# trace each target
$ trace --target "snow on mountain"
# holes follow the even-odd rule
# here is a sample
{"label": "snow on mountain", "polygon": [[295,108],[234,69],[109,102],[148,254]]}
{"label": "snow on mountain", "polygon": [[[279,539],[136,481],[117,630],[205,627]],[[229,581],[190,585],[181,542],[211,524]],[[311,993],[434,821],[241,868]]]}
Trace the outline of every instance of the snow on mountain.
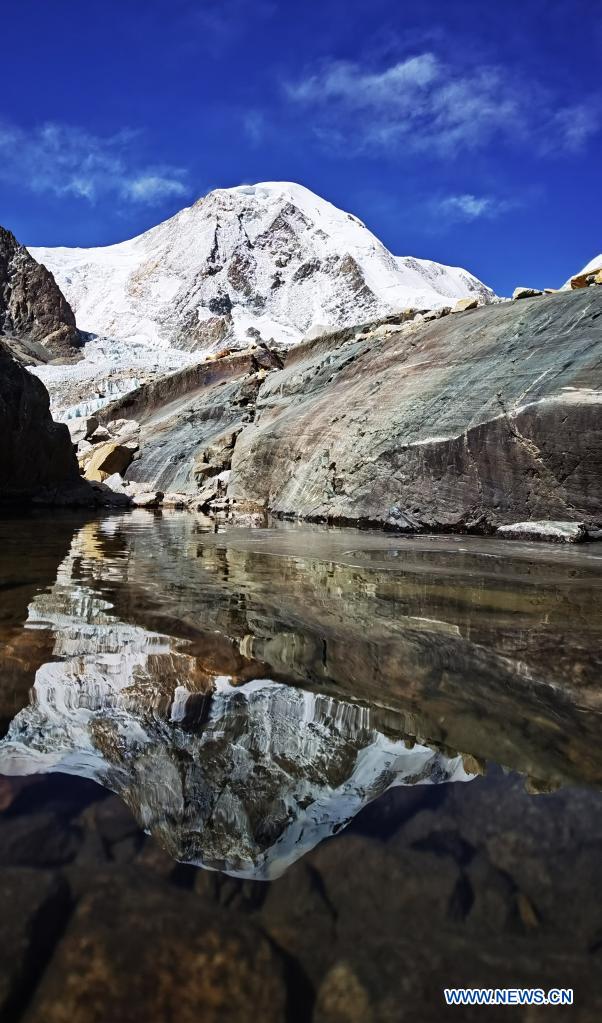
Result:
{"label": "snow on mountain", "polygon": [[296,183],[270,182],[213,191],[162,224],[131,240],[101,248],[31,248],[33,256],[49,268],[74,309],[80,329],[120,341],[156,348],[173,346],[190,351],[246,346],[253,336],[290,346],[316,326],[337,327],[372,319],[407,306],[437,307],[473,293],[488,301],[494,293],[465,270],[418,259],[393,256],[362,222]]}

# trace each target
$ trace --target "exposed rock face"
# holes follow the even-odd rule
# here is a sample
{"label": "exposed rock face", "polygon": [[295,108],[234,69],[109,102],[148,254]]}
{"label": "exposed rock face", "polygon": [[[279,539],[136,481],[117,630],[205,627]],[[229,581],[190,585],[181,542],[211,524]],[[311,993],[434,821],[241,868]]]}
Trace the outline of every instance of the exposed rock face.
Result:
{"label": "exposed rock face", "polygon": [[44,248],[31,252],[52,269],[73,306],[82,328],[123,341],[170,344],[189,350],[244,349],[251,335],[289,345],[298,342],[311,327],[323,323],[333,328],[375,318],[409,305],[428,309],[468,295],[489,301],[494,293],[464,269],[391,254],[362,222],[296,183],[268,182],[213,191],[174,217],[138,237],[111,247],[92,249]]}
{"label": "exposed rock face", "polygon": [[50,414],[48,395],[42,383],[19,365],[10,351],[0,341],[0,499],[29,498],[45,489],[56,488],[79,480],[77,463],[68,428],[53,421]]}
{"label": "exposed rock face", "polygon": [[147,484],[162,491],[202,495],[210,484],[216,494],[215,478],[229,467],[236,437],[254,415],[257,395],[268,369],[281,365],[279,357],[257,346],[252,352],[230,355],[218,360],[192,366],[140,388],[104,409],[98,416],[105,422],[118,417],[134,418],[140,425],[140,453],[127,471],[127,479]]}
{"label": "exposed rock face", "polygon": [[260,390],[254,422],[236,439],[228,494],[233,499],[263,503],[277,513],[314,519],[362,520],[402,529],[486,530],[501,524],[532,519],[595,521],[602,517],[602,293],[596,289],[552,295],[541,300],[491,306],[428,323],[402,325],[391,337],[343,333],[302,345],[290,352],[284,369],[267,377]]}
{"label": "exposed rock face", "polygon": [[596,270],[584,274],[578,275],[571,279],[571,287],[573,290],[597,285],[602,285],[602,266]]}
{"label": "exposed rock face", "polygon": [[0,334],[15,340],[15,354],[25,361],[34,363],[53,358],[71,359],[76,356],[81,345],[81,337],[76,325],[74,313],[57,284],[51,272],[32,257],[25,247],[19,244],[13,234],[0,226]]}

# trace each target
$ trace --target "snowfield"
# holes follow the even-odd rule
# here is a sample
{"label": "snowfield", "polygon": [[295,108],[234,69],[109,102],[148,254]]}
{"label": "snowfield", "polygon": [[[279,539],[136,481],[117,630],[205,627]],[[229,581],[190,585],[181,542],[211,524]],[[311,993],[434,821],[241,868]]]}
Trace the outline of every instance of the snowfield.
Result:
{"label": "snowfield", "polygon": [[[89,375],[96,380],[112,368],[139,378],[138,369],[177,368],[191,359],[226,348],[245,348],[253,338],[290,347],[309,333],[359,323],[408,307],[436,308],[470,295],[489,302],[494,293],[466,270],[415,258],[393,256],[357,217],[342,211],[301,185],[279,181],[215,190],[161,224],[130,240],[100,248],[30,248],[31,254],[51,270],[74,311],[79,328],[100,337],[87,345],[86,361],[68,369],[78,379]],[[53,391],[63,369],[52,365],[36,371]]]}

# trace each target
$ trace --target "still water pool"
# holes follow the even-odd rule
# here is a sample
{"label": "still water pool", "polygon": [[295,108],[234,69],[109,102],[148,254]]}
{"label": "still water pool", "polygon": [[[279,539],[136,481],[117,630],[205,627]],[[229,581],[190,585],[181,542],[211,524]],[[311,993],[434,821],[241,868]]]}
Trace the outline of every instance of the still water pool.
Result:
{"label": "still water pool", "polygon": [[[348,1023],[430,1022],[445,1018],[444,986],[574,988],[572,1008],[514,1008],[513,1018],[596,1021],[602,1018],[602,901],[598,890],[602,857],[602,570],[602,544],[559,547],[460,537],[398,537],[374,532],[290,526],[219,530],[193,515],[137,512],[94,519],[40,514],[0,520],[0,1020],[30,1023],[115,1023],[261,1020]],[[455,1009],[460,1019],[507,1019],[507,1008]]]}

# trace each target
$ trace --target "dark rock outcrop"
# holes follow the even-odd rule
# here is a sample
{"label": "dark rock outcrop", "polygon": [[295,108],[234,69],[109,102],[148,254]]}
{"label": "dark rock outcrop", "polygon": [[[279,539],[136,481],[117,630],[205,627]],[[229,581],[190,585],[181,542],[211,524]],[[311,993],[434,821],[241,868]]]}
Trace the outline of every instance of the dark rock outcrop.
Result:
{"label": "dark rock outcrop", "polygon": [[318,520],[369,522],[403,530],[489,530],[500,524],[531,519],[599,521],[602,516],[602,433],[601,429],[602,345],[602,294],[598,288],[491,306],[430,322],[404,325],[386,337],[377,332],[331,335],[299,346],[290,353],[283,371],[269,376],[260,388],[254,421],[237,439],[228,494],[231,498],[265,505],[276,513]]}
{"label": "dark rock outcrop", "polygon": [[0,435],[2,442],[0,449],[0,500],[31,498],[46,490],[50,490],[79,481],[78,465],[68,428],[53,421],[49,409],[49,398],[44,385],[20,365],[7,347],[0,340]]}
{"label": "dark rock outcrop", "polygon": [[6,337],[19,360],[29,364],[44,362],[51,358],[74,359],[82,343],[81,335],[77,328],[73,311],[56,283],[53,274],[31,256],[25,247],[20,245],[12,233],[0,226],[0,335]]}

